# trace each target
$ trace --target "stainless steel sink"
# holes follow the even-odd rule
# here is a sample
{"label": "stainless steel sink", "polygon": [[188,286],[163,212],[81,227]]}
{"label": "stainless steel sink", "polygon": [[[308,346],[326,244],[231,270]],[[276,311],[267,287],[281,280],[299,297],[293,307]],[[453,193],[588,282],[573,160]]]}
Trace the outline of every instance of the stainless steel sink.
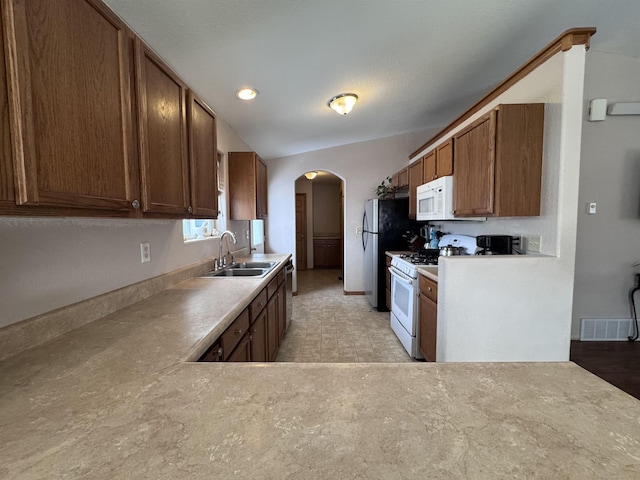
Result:
{"label": "stainless steel sink", "polygon": [[273,269],[279,262],[257,262],[240,262],[224,268],[220,270],[212,270],[202,275],[202,277],[263,277]]}
{"label": "stainless steel sink", "polygon": [[270,269],[258,268],[226,268],[221,270],[208,272],[202,275],[202,277],[260,277],[266,275]]}
{"label": "stainless steel sink", "polygon": [[257,262],[240,262],[233,265],[228,268],[235,269],[251,269],[255,268],[266,269],[270,270],[277,265],[277,262],[261,262],[255,261]]}

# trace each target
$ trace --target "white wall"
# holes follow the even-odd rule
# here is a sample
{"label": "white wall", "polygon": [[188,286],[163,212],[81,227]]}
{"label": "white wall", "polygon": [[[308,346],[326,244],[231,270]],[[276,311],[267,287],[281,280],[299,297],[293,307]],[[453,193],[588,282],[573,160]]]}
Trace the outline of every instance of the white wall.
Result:
{"label": "white wall", "polygon": [[[182,222],[174,220],[147,220],[80,218],[40,218],[0,217],[0,327],[8,325],[46,312],[217,256],[217,238],[184,244],[182,236]],[[223,152],[235,150],[249,150],[248,146],[222,121],[218,118],[218,149]],[[249,222],[230,222],[229,229],[237,231],[239,243],[246,244],[245,233]],[[140,264],[140,242],[150,242],[152,262]]]}
{"label": "white wall", "polygon": [[574,276],[581,132],[585,52],[584,46],[577,46],[566,52],[557,54],[498,98],[494,103],[546,102],[543,171],[543,208],[541,217],[531,218],[489,220],[485,224],[451,223],[458,233],[501,233],[533,232],[543,233],[542,256],[464,257],[443,258],[439,266],[437,361],[567,361],[569,353]]}
{"label": "white wall", "polygon": [[[363,264],[364,260],[360,234],[356,234],[356,228],[361,226],[363,210],[366,200],[375,196],[375,187],[385,178],[407,165],[409,154],[440,129],[434,129],[430,131],[395,136],[310,152],[297,155],[268,160],[269,208],[267,247],[268,252],[295,253],[295,180],[306,172],[313,170],[323,170],[334,174],[344,181],[345,207],[344,246],[345,254],[344,279],[346,291],[364,291]],[[297,278],[294,272],[294,289],[297,284]]]}
{"label": "white wall", "polygon": [[[584,101],[584,108],[578,218],[578,233],[572,331],[572,338],[579,338],[580,318],[630,318],[628,294],[634,283],[634,274],[639,271],[631,266],[640,260],[640,116],[607,116],[605,122],[587,122],[589,102],[595,98],[606,98],[609,103],[620,102],[640,102],[640,59],[592,51],[587,56]],[[586,202],[597,202],[597,213],[591,216],[586,213]]]}
{"label": "white wall", "polygon": [[341,184],[335,184],[313,182],[313,209],[314,215],[313,226],[314,236],[340,236],[342,227],[340,211],[341,205]]}

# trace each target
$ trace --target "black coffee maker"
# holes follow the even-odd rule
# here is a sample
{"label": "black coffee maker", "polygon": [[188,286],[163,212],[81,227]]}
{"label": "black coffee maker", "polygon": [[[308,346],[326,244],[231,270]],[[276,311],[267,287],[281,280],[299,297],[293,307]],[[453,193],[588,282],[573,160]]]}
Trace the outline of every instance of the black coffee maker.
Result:
{"label": "black coffee maker", "polygon": [[481,235],[476,237],[476,243],[480,250],[475,255],[511,255],[513,247],[513,237],[508,235]]}

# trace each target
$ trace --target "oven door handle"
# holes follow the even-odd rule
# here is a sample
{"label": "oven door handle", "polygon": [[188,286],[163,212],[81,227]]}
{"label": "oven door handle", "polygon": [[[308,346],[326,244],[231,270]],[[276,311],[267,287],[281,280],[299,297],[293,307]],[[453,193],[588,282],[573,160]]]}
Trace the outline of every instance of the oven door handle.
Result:
{"label": "oven door handle", "polygon": [[400,280],[409,285],[413,285],[415,280],[402,272],[392,267],[389,267],[389,270],[392,276],[395,276]]}

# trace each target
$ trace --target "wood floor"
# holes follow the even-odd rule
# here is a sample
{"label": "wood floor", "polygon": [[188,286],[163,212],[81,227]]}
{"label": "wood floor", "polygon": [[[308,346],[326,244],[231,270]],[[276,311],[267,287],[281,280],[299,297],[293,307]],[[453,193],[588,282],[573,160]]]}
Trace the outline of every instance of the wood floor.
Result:
{"label": "wood floor", "polygon": [[640,400],[640,342],[628,342],[624,341],[612,342],[589,342],[571,341],[570,360],[636,398]]}

